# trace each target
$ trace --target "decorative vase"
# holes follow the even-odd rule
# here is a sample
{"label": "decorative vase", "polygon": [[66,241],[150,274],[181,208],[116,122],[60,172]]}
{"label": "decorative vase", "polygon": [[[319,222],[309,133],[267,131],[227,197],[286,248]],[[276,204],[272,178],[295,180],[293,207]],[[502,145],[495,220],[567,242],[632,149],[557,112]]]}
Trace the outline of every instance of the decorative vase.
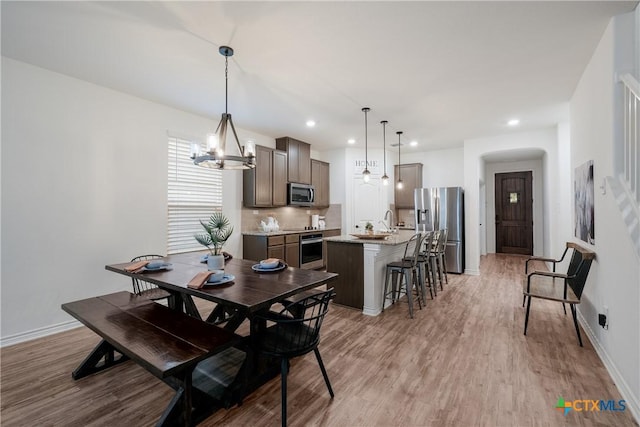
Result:
{"label": "decorative vase", "polygon": [[207,258],[207,264],[208,270],[212,271],[213,270],[224,270],[224,255],[221,254],[217,255],[213,255],[209,254]]}

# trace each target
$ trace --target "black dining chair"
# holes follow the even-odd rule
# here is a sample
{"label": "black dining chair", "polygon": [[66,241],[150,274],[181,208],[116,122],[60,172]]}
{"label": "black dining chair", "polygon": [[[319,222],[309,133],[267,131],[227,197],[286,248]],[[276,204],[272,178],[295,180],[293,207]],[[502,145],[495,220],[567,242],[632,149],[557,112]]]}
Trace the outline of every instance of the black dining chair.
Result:
{"label": "black dining chair", "polygon": [[[171,294],[168,292],[147,281],[133,277],[132,278],[133,290],[135,294],[149,299],[155,301],[166,299],[168,304],[171,304]],[[147,261],[165,258],[161,255],[142,255],[133,258],[130,262]]]}
{"label": "black dining chair", "polygon": [[331,398],[333,398],[334,394],[318,348],[320,337],[320,329],[324,318],[328,310],[330,300],[336,295],[333,288],[326,291],[315,294],[296,302],[298,316],[294,317],[286,307],[278,313],[272,312],[262,315],[256,315],[256,320],[266,322],[267,326],[263,332],[258,335],[258,349],[263,353],[281,359],[281,408],[282,426],[286,426],[287,420],[287,376],[291,359],[308,353],[312,351],[314,352]]}

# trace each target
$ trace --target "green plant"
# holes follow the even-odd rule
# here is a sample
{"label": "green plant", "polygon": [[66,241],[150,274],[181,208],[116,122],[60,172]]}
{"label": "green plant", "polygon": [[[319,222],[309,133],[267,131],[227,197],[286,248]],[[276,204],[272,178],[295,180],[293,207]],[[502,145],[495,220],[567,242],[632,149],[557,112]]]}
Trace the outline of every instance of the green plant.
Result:
{"label": "green plant", "polygon": [[206,223],[201,220],[199,221],[206,232],[194,235],[197,242],[209,249],[212,255],[218,255],[222,254],[222,248],[233,232],[233,227],[231,226],[229,221],[222,212],[214,212]]}
{"label": "green plant", "polygon": [[371,222],[367,222],[365,226],[365,230],[369,231],[373,231],[373,224]]}

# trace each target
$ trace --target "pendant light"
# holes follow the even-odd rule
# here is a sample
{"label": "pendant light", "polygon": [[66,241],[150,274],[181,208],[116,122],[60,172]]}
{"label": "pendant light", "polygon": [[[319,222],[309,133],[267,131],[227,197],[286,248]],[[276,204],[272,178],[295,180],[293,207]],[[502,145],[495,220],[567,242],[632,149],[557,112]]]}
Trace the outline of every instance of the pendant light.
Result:
{"label": "pendant light", "polygon": [[367,114],[370,110],[370,108],[366,107],[362,108],[362,110],[364,112],[365,118],[365,168],[362,173],[364,183],[369,182],[370,178],[370,172],[368,169],[368,145],[367,122]]}
{"label": "pendant light", "polygon": [[400,151],[401,144],[400,139],[403,132],[401,131],[397,131],[398,139],[398,180],[396,185],[398,189],[402,189],[404,185],[401,176],[401,164]]}
{"label": "pendant light", "polygon": [[[217,127],[215,133],[207,135],[207,146],[205,154],[200,152],[200,145],[196,143],[191,145],[191,157],[196,165],[210,168],[227,170],[248,169],[255,168],[255,146],[253,142],[247,142],[245,146],[241,146],[233,123],[231,114],[228,113],[228,58],[232,56],[234,52],[232,48],[227,46],[220,46],[219,53],[225,57],[225,110]],[[226,138],[228,125],[230,126],[234,136],[239,155],[230,155],[226,150]]]}
{"label": "pendant light", "polygon": [[388,122],[388,121],[384,120],[380,122],[383,126],[383,157],[384,173],[381,179],[384,186],[388,185],[389,179],[388,175],[386,173],[386,126]]}

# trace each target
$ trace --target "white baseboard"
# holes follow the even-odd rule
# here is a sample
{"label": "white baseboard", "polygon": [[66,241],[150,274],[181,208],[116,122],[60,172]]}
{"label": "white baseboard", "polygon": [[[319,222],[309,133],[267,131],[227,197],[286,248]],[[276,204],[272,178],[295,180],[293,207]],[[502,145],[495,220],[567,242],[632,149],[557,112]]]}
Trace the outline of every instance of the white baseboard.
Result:
{"label": "white baseboard", "polygon": [[638,424],[640,424],[640,401],[639,397],[634,395],[632,391],[618,370],[608,354],[597,339],[593,331],[582,315],[580,311],[577,311],[578,320],[604,365],[626,403],[628,408]]}
{"label": "white baseboard", "polygon": [[76,328],[82,326],[82,324],[74,319],[70,321],[64,322],[57,324],[24,332],[21,333],[0,338],[0,348],[2,347],[9,346],[28,341],[61,332]]}
{"label": "white baseboard", "polygon": [[480,274],[480,270],[478,269],[465,269],[464,272],[465,275],[479,276]]}

